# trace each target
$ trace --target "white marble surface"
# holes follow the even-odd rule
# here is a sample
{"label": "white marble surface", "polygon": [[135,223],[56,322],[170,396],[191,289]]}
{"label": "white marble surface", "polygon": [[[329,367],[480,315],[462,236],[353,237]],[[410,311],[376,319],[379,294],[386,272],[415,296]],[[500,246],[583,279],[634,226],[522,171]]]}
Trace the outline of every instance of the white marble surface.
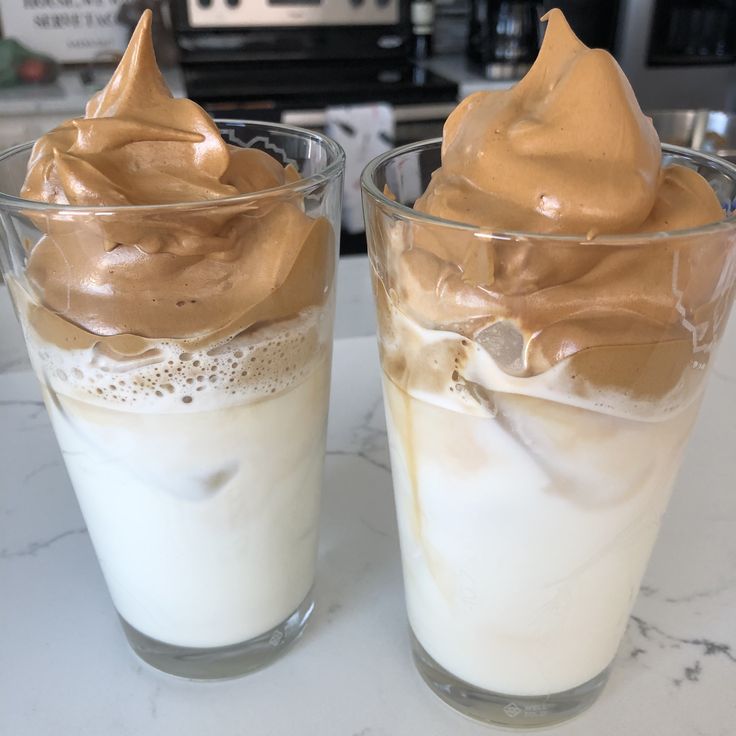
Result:
{"label": "white marble surface", "polygon": [[[357,338],[343,335],[336,343],[316,611],[305,636],[285,658],[260,673],[230,682],[203,684],[174,680],[145,667],[131,654],[120,631],[33,378],[26,365],[4,356],[8,330],[7,305],[0,305],[0,442],[0,735],[5,736],[125,736],[217,734],[221,736],[471,736],[494,732],[454,713],[429,692],[413,669],[409,653],[375,343],[372,337]],[[736,325],[733,321],[719,358],[667,517],[608,687],[596,705],[583,716],[550,732],[562,736],[733,736],[736,729],[736,497],[734,492],[736,419]],[[372,328],[365,258],[341,264],[340,321],[352,310],[358,331]]]}

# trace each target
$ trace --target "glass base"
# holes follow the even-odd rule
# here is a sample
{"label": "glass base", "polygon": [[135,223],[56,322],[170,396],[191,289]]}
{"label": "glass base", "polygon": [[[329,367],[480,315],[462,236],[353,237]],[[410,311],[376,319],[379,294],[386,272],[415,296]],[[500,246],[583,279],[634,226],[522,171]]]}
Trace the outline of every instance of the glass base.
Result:
{"label": "glass base", "polygon": [[164,643],[144,635],[120,617],[124,632],[134,652],[148,664],[161,671],[179,677],[198,680],[213,680],[239,677],[267,666],[284,654],[301,635],[314,608],[314,599],[311,591],[297,609],[284,621],[262,635],[238,644],[216,648],[189,648]]}
{"label": "glass base", "polygon": [[412,651],[415,664],[421,676],[433,692],[454,709],[469,717],[487,724],[516,729],[529,729],[549,727],[570,719],[581,713],[593,704],[605,685],[609,672],[608,668],[584,684],[560,693],[536,696],[515,696],[487,691],[459,679],[446,670],[431,657],[411,632]]}

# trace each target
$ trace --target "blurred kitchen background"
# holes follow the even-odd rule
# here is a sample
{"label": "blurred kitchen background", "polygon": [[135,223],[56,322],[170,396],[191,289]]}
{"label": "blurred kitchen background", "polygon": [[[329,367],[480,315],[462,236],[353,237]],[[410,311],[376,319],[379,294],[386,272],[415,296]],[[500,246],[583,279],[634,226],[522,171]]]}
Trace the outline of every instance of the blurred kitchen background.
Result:
{"label": "blurred kitchen background", "polygon": [[543,28],[538,19],[549,7],[561,7],[585,44],[606,48],[618,58],[645,111],[652,115],[664,141],[704,148],[725,156],[736,156],[736,0],[559,0],[555,2],[508,2],[497,0],[131,0],[0,0],[0,149],[36,137],[67,118],[82,114],[86,100],[107,81],[143,8],[153,9],[156,53],[174,95],[188,95],[215,116],[268,120],[327,130],[347,149],[348,164],[342,249],[345,254],[365,251],[357,178],[366,160],[393,146],[440,135],[444,119],[458,100],[479,89],[504,89],[524,74],[535,57]]}

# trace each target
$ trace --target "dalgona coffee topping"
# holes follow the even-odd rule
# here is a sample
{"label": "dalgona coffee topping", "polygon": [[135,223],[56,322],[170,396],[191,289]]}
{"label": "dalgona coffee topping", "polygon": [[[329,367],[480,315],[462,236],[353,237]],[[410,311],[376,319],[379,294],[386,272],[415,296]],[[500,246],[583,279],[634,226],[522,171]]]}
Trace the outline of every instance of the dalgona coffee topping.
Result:
{"label": "dalgona coffee topping", "polygon": [[[107,86],[88,101],[85,117],[68,121],[36,141],[21,194],[28,199],[61,205],[113,207],[108,213],[34,216],[34,222],[46,235],[30,249],[27,278],[42,304],[69,324],[101,336],[130,334],[146,338],[193,338],[245,328],[250,324],[288,317],[325,299],[325,260],[330,259],[334,235],[327,220],[307,217],[297,194],[276,193],[253,200],[218,201],[285,186],[300,179],[293,167],[285,168],[262,150],[236,148],[224,142],[214,121],[194,101],[173,98],[157,66],[151,38],[151,14],[145,12],[118,67]],[[125,206],[171,205],[198,202],[188,209],[165,208],[134,211],[114,208]]]}
{"label": "dalgona coffee topping", "polygon": [[[545,16],[548,26],[538,58],[526,77],[508,91],[475,93],[462,102],[445,123],[441,165],[415,206],[416,211],[496,232],[521,231],[550,237],[495,240],[427,221],[414,221],[391,244],[392,302],[423,328],[452,331],[486,346],[503,345],[506,353],[515,345],[513,359],[498,364],[513,376],[535,376],[570,357],[570,370],[579,382],[653,396],[669,392],[687,367],[707,360],[710,343],[723,325],[729,280],[721,277],[730,255],[721,235],[648,239],[647,233],[692,228],[723,219],[723,210],[708,183],[697,172],[679,165],[662,166],[659,140],[650,120],[642,114],[629,83],[613,57],[603,50],[589,49],[577,39],[558,9]],[[607,243],[605,235],[645,234],[626,245]],[[556,236],[579,236],[565,242]]]}
{"label": "dalgona coffee topping", "polygon": [[[560,10],[553,10],[544,17],[548,25],[538,57],[528,74],[508,91],[478,92],[465,99],[448,118],[443,134],[442,163],[423,196],[415,204],[416,209],[439,217],[498,230],[590,236],[606,234],[671,230],[692,227],[719,219],[724,216],[709,185],[679,165],[661,169],[660,141],[650,119],[642,114],[630,85],[614,58],[602,49],[590,49],[577,39]],[[672,201],[673,194],[683,191],[687,194]]]}

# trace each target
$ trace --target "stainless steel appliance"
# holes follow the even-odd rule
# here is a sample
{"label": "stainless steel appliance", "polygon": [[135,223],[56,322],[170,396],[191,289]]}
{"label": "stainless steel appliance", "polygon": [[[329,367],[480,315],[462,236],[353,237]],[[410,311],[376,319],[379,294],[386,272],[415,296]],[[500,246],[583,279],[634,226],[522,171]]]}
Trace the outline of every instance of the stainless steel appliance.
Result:
{"label": "stainless steel appliance", "polygon": [[736,110],[736,0],[623,0],[621,7],[617,56],[644,109],[691,107]]}
{"label": "stainless steel appliance", "polygon": [[230,61],[321,59],[325,60],[394,57],[407,54],[411,44],[411,30],[408,0],[171,0],[172,19],[177,40],[182,51],[192,62],[205,57],[209,62],[216,58]]}
{"label": "stainless steel appliance", "polygon": [[[578,36],[589,46],[607,49],[616,56],[630,81],[644,109],[693,107],[736,111],[736,0],[541,0],[535,5],[545,11],[553,7],[561,8]],[[510,69],[516,59],[530,59],[528,39],[533,37],[527,21],[527,9],[536,4],[532,2],[502,2],[498,0],[472,0],[468,36],[469,54],[493,73],[507,59],[506,69]]]}
{"label": "stainless steel appliance", "polygon": [[270,26],[275,27],[294,26],[367,25],[393,25],[399,22],[399,0],[187,0],[186,6],[189,23],[192,28],[233,27],[237,28]]}
{"label": "stainless steel appliance", "polygon": [[409,0],[173,0],[172,11],[176,39],[181,51],[187,94],[218,117],[239,116],[258,117],[312,127],[322,126],[326,106],[384,101],[394,106],[397,125],[397,144],[440,134],[442,124],[457,100],[458,85],[410,61],[411,29]]}
{"label": "stainless steel appliance", "polygon": [[661,140],[664,142],[704,151],[718,155],[736,163],[736,115],[719,111],[701,110],[664,110],[648,111]]}
{"label": "stainless steel appliance", "polygon": [[[391,104],[395,112],[395,145],[440,135],[445,118],[457,104],[458,85],[412,62],[410,56],[412,46],[410,0],[172,0],[172,16],[188,96],[216,116],[269,120],[318,129],[325,124],[325,109],[331,106],[383,102]],[[343,253],[365,250],[364,237],[342,236]]]}

